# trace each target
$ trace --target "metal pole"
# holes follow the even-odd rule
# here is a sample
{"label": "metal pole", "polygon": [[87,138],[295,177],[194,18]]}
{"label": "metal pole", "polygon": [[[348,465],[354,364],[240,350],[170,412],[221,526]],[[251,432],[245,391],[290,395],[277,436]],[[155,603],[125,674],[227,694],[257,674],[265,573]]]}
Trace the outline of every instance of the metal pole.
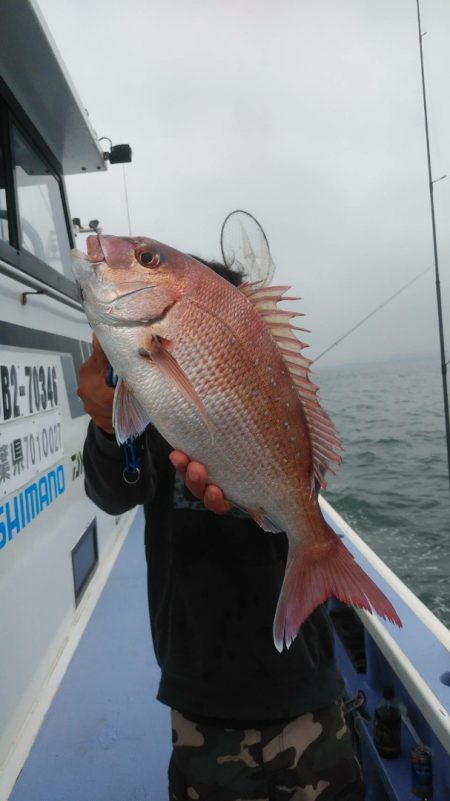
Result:
{"label": "metal pole", "polygon": [[450,420],[447,381],[447,367],[445,349],[441,295],[435,218],[434,199],[429,135],[425,79],[422,41],[424,34],[422,33],[419,0],[416,0],[417,4],[417,10],[421,71],[423,100],[427,155],[429,186],[434,256],[436,295],[437,303],[439,332],[441,363],[442,381],[444,400],[445,423],[447,450],[449,489],[450,491]]}

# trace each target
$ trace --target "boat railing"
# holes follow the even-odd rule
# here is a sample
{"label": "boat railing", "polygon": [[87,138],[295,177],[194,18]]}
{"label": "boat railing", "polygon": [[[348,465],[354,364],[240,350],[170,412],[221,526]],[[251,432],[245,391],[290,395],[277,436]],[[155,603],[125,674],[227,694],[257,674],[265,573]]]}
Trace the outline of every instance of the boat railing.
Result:
{"label": "boat railing", "polygon": [[[359,691],[364,694],[365,706],[354,715],[354,730],[367,784],[367,801],[389,798],[404,801],[411,797],[411,750],[420,743],[432,749],[433,799],[450,798],[450,632],[437,618],[325,500],[320,498],[321,507],[328,521],[360,564],[392,602],[403,624],[401,629],[375,615],[359,610],[349,609],[334,601],[329,605],[337,634],[337,658],[344,677],[348,698],[355,697]],[[399,758],[391,760],[382,759],[377,752],[373,740],[373,720],[375,707],[381,697],[384,685],[392,685],[403,707],[402,752]]]}

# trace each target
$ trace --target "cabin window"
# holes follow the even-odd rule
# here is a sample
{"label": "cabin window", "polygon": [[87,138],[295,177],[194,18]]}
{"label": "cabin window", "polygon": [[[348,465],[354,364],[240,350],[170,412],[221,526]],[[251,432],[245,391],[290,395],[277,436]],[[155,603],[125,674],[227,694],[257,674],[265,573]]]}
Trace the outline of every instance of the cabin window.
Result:
{"label": "cabin window", "polygon": [[70,259],[70,245],[61,197],[61,193],[59,181],[49,166],[22,134],[16,126],[12,126],[12,145],[18,208],[19,246],[67,277],[71,278]]}
{"label": "cabin window", "polygon": [[0,76],[0,273],[9,273],[11,267],[23,274],[25,284],[34,287],[36,282],[60,293],[62,302],[79,307],[77,288],[73,278],[70,261],[70,250],[73,245],[73,235],[67,206],[62,168],[51,149],[34,126]]}

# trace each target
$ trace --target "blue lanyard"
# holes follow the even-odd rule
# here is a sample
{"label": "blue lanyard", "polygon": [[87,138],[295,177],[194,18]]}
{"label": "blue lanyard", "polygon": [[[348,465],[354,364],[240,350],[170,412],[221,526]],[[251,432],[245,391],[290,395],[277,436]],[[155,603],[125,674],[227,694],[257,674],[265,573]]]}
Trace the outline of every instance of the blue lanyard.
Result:
{"label": "blue lanyard", "polygon": [[[141,469],[141,460],[138,454],[137,448],[134,440],[130,438],[125,442],[122,445],[124,452],[125,466],[122,473],[124,481],[129,484],[133,484],[137,483],[140,477]],[[109,366],[106,381],[109,387],[115,387],[118,381],[118,376],[114,374],[112,366]]]}

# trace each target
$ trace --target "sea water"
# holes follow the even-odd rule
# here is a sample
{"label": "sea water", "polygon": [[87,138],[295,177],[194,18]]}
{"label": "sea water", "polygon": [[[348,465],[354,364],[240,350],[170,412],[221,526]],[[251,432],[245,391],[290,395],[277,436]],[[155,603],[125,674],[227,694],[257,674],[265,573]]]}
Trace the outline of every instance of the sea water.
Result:
{"label": "sea water", "polygon": [[438,359],[426,359],[418,361],[407,360],[362,365],[329,367],[318,365],[313,372],[313,380],[320,385],[321,402],[335,424],[344,448],[343,461],[335,476],[330,475],[324,496],[362,538],[436,615],[445,625],[450,626],[450,499],[441,368]]}

